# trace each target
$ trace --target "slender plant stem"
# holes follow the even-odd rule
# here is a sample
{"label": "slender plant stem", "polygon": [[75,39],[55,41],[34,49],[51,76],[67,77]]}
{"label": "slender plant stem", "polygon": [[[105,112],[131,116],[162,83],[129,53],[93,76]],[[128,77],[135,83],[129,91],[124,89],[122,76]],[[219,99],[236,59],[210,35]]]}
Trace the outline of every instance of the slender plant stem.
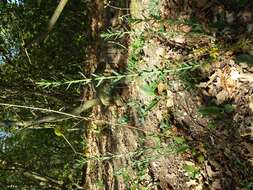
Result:
{"label": "slender plant stem", "polygon": [[74,153],[77,154],[81,154],[82,156],[82,154],[77,152],[73,146],[68,140],[65,136],[66,135],[61,134],[63,135],[61,135],[63,138],[71,148]]}
{"label": "slender plant stem", "polygon": [[108,7],[119,10],[131,10],[128,8],[123,8],[111,5],[109,4],[111,3],[106,3],[106,5],[104,6]]}
{"label": "slender plant stem", "polygon": [[0,103],[0,107],[1,106],[13,107],[26,109],[37,110],[47,112],[54,113],[67,116],[74,118],[82,119],[86,120],[90,120],[89,119],[88,117],[84,117],[76,115],[75,115],[68,113],[55,110],[48,109],[44,108],[35,107],[27,106],[19,105],[4,103]]}
{"label": "slender plant stem", "polygon": [[107,80],[114,80],[118,81],[125,78],[131,78],[143,76],[147,76],[155,74],[170,73],[178,72],[191,69],[194,68],[199,67],[199,65],[195,65],[193,66],[191,65],[180,68],[175,69],[171,69],[153,70],[143,71],[140,73],[121,74],[117,73],[116,75],[108,76],[104,76],[92,75],[94,76],[93,80],[92,78],[88,78],[77,80],[68,81],[64,82],[49,82],[45,81],[35,83],[38,85],[46,88],[52,86],[50,87],[55,87],[64,85],[68,85],[68,87],[73,84],[83,83],[85,85],[90,83],[93,81],[97,82],[99,84],[97,85],[98,87],[100,83],[101,84],[102,81]]}

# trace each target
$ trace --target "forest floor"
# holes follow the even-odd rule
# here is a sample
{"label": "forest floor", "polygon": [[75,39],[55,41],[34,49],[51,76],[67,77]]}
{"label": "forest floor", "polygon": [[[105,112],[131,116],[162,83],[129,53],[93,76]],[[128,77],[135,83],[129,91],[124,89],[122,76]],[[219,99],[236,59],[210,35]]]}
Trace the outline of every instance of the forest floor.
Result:
{"label": "forest floor", "polygon": [[[133,1],[130,8],[132,18],[129,25],[131,29],[128,44],[129,51],[127,60],[123,61],[126,56],[124,48],[110,53],[107,47],[107,59],[113,60],[113,64],[104,71],[120,73],[127,70],[129,74],[138,73],[138,77],[128,78],[114,86],[117,91],[112,105],[94,108],[93,113],[97,120],[108,120],[112,123],[121,123],[113,126],[100,126],[91,124],[91,129],[85,133],[89,143],[86,150],[86,155],[92,157],[99,155],[100,160],[90,160],[85,166],[86,177],[83,184],[90,189],[173,189],[218,189],[253,189],[253,146],[252,142],[253,134],[253,72],[252,68],[253,60],[252,13],[248,9],[253,5],[234,11],[219,3],[213,3],[208,6],[196,5],[199,11],[195,11],[195,20],[191,18],[183,5],[176,19],[170,17],[168,0],[154,6],[148,1],[143,2]],[[115,29],[109,33],[118,44],[126,42],[117,39]],[[211,23],[220,23],[215,26]],[[120,30],[121,34],[126,30]]]}

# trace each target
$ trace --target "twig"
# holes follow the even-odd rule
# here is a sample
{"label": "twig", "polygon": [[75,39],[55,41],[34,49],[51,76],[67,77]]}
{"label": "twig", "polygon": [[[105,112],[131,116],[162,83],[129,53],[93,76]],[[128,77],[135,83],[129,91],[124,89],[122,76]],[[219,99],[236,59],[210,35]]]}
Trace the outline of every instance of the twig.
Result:
{"label": "twig", "polygon": [[129,50],[123,45],[117,42],[112,41],[108,41],[108,43],[114,44],[119,46],[126,50],[127,51]]}
{"label": "twig", "polygon": [[0,103],[0,106],[4,106],[13,107],[26,109],[37,110],[47,112],[54,113],[67,116],[74,118],[84,119],[85,120],[89,120],[89,118],[87,117],[80,116],[64,112],[54,110],[43,108],[36,107],[26,106],[12,104],[4,103]]}
{"label": "twig", "polygon": [[[26,47],[24,45],[24,48],[23,48],[26,56],[28,60],[28,61],[30,64],[31,65],[32,65],[32,61],[31,60]],[[25,45],[25,43],[22,37],[22,44]]]}
{"label": "twig", "polygon": [[106,3],[105,7],[108,7],[119,10],[127,10],[127,11],[131,9],[128,8],[123,8],[111,5],[109,4],[111,3],[105,2]]}
{"label": "twig", "polygon": [[63,135],[61,135],[63,138],[71,148],[75,154],[76,154],[83,155],[75,150],[75,149],[65,136],[66,135],[61,134]]}
{"label": "twig", "polygon": [[49,34],[52,30],[58,19],[62,12],[68,1],[69,0],[60,0],[57,7],[56,8],[54,12],[49,21],[48,26],[45,32],[40,34],[33,40],[29,43],[25,45],[25,48],[31,48],[32,46],[37,44],[37,45],[44,41]]}

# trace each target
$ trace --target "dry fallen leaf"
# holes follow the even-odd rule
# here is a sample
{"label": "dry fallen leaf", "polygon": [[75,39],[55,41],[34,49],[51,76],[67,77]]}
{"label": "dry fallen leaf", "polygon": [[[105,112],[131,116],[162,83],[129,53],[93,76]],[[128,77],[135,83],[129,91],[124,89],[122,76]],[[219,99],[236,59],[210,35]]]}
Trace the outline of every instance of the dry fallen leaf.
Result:
{"label": "dry fallen leaf", "polygon": [[211,185],[211,189],[214,190],[221,190],[222,188],[221,184],[221,180],[219,179],[215,179],[215,180]]}
{"label": "dry fallen leaf", "polygon": [[185,43],[186,39],[183,35],[179,35],[175,37],[176,38],[171,39],[177,43],[181,44]]}
{"label": "dry fallen leaf", "polygon": [[240,74],[239,78],[242,82],[243,81],[253,82],[253,73],[242,73],[243,74]]}
{"label": "dry fallen leaf", "polygon": [[227,98],[230,98],[228,91],[224,90],[220,91],[219,93],[217,93],[216,97],[217,101],[217,105],[218,103],[219,105],[223,103],[227,100],[229,99]]}
{"label": "dry fallen leaf", "polygon": [[188,25],[182,25],[181,27],[180,25],[180,30],[185,33],[189,33],[192,29],[192,27]]}
{"label": "dry fallen leaf", "polygon": [[247,10],[240,12],[239,15],[244,22],[248,22],[252,20],[252,12]]}
{"label": "dry fallen leaf", "polygon": [[167,86],[162,82],[160,82],[157,87],[157,92],[160,96],[165,90],[166,92]]}
{"label": "dry fallen leaf", "polygon": [[213,178],[211,177],[215,176],[216,173],[212,170],[212,168],[208,163],[208,161],[204,161],[205,169],[206,169],[206,173],[208,178]]}
{"label": "dry fallen leaf", "polygon": [[166,106],[169,108],[173,107],[174,103],[173,98],[173,93],[171,91],[167,90],[167,95]]}
{"label": "dry fallen leaf", "polygon": [[239,77],[238,76],[237,69],[228,67],[222,70],[219,69],[217,72],[219,77],[218,76],[217,82],[217,86],[222,88],[222,89],[227,91],[228,93],[228,95],[230,95],[236,90],[237,84],[237,80],[234,79]]}
{"label": "dry fallen leaf", "polygon": [[192,188],[197,185],[198,185],[197,181],[195,180],[191,180],[187,182],[186,183],[187,187]]}

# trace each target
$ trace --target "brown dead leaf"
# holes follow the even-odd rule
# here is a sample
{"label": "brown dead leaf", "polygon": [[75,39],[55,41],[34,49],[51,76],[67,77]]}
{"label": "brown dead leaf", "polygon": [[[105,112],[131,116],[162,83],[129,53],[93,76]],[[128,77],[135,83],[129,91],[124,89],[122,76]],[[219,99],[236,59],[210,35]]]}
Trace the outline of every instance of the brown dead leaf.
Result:
{"label": "brown dead leaf", "polygon": [[189,33],[192,29],[192,27],[188,25],[181,25],[180,27],[180,31],[184,32],[185,33]]}
{"label": "brown dead leaf", "polygon": [[241,73],[239,77],[241,81],[244,81],[253,82],[253,74],[251,73],[242,73],[242,75]]}
{"label": "brown dead leaf", "polygon": [[[232,69],[228,67],[222,70],[219,69],[218,71],[218,75],[219,77],[217,81],[218,88],[219,87],[223,88],[222,89],[227,91],[228,93],[228,95],[230,95],[235,91],[237,84],[237,80],[234,80],[234,75],[232,75],[231,76],[231,71]],[[232,73],[233,74],[235,72]]]}
{"label": "brown dead leaf", "polygon": [[211,189],[214,190],[221,190],[222,188],[221,184],[221,180],[219,179],[215,179],[215,180],[211,185]]}
{"label": "brown dead leaf", "polygon": [[191,180],[187,182],[186,183],[187,187],[192,188],[198,185],[197,181],[195,180]]}
{"label": "brown dead leaf", "polygon": [[210,178],[214,177],[216,173],[212,170],[212,168],[208,163],[208,161],[204,161],[204,162],[206,173],[208,177],[209,178]]}
{"label": "brown dead leaf", "polygon": [[162,82],[160,82],[157,87],[157,92],[160,96],[165,90],[166,92],[167,86]]}
{"label": "brown dead leaf", "polygon": [[248,22],[252,21],[252,12],[248,10],[245,10],[241,12],[240,11],[239,15],[243,22]]}
{"label": "brown dead leaf", "polygon": [[173,39],[171,39],[177,43],[181,44],[185,43],[186,39],[183,35],[179,35],[175,37]]}
{"label": "brown dead leaf", "polygon": [[166,106],[169,108],[173,107],[174,103],[173,98],[173,93],[171,91],[167,90],[167,97]]}
{"label": "brown dead leaf", "polygon": [[216,95],[217,103],[217,104],[221,104],[225,102],[227,99],[228,101],[229,96],[230,98],[228,91],[224,90],[223,90]]}

